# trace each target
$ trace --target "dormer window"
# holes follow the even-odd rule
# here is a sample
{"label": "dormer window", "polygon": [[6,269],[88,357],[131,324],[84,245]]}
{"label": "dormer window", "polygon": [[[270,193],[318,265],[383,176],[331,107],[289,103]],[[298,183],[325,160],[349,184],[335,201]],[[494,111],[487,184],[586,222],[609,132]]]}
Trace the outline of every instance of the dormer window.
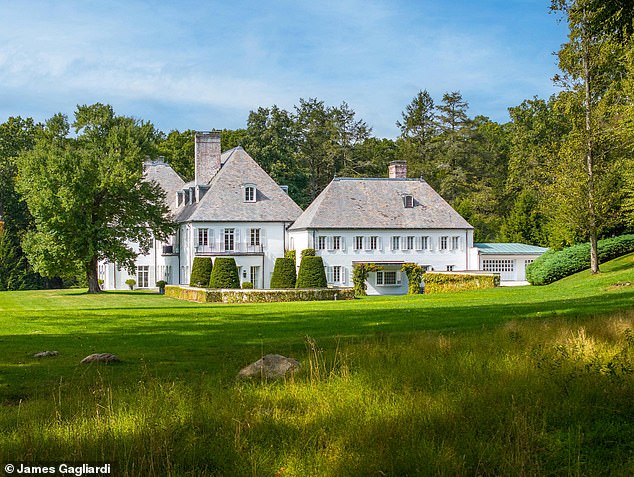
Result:
{"label": "dormer window", "polygon": [[257,190],[255,185],[253,184],[245,184],[243,188],[244,198],[243,196],[244,202],[256,202],[256,198]]}
{"label": "dormer window", "polygon": [[403,195],[404,207],[407,208],[413,208],[414,206],[414,199],[412,195],[405,195],[404,197]]}

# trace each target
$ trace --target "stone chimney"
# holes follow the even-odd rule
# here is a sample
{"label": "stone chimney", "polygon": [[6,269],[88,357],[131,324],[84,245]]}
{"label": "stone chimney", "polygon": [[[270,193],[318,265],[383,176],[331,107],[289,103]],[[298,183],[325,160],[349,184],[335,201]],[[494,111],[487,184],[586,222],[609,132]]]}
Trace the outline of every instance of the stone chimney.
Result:
{"label": "stone chimney", "polygon": [[397,160],[389,162],[388,170],[388,174],[389,178],[394,179],[403,179],[407,178],[407,162],[403,160]]}
{"label": "stone chimney", "polygon": [[221,148],[220,131],[212,131],[210,132],[196,132],[195,137],[195,185],[207,185],[221,167]]}

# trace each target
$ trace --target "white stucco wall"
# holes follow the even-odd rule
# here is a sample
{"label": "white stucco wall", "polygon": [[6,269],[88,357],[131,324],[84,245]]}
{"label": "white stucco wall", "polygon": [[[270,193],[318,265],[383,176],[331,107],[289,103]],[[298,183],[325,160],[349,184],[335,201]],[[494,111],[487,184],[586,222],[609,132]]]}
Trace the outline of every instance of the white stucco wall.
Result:
{"label": "white stucco wall", "polygon": [[[385,263],[385,270],[400,270],[399,263],[413,262],[437,270],[447,270],[450,266],[456,271],[478,266],[469,264],[469,250],[473,245],[473,232],[469,229],[436,229],[432,230],[418,229],[411,230],[391,229],[374,230],[370,229],[333,229],[323,230],[316,229],[312,230],[290,231],[290,243],[296,247],[298,266],[302,249],[315,247],[317,255],[322,257],[329,279],[328,267],[341,267],[341,280],[330,284],[344,286],[352,286],[352,267],[355,262]],[[376,273],[371,273],[368,282],[368,294],[407,294],[407,279],[404,273],[400,277],[400,285],[376,285]],[[331,239],[335,236],[340,237],[340,249],[333,251]],[[416,250],[422,245],[418,241],[420,237],[428,237],[428,247],[423,250]],[[371,250],[367,244],[371,237],[377,237],[377,249]],[[408,237],[414,237],[414,248],[410,250],[406,249]],[[357,250],[355,237],[363,237],[363,248]],[[399,249],[392,249],[393,237],[399,237]],[[319,236],[325,237],[326,249],[320,249]],[[441,249],[441,237],[447,237],[447,249]],[[457,237],[458,247],[454,249],[452,237]]]}

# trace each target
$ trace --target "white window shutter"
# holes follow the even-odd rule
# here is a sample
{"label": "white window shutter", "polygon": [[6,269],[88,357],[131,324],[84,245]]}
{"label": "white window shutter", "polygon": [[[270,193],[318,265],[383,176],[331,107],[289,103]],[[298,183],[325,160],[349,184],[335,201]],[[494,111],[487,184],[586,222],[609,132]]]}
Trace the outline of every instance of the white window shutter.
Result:
{"label": "white window shutter", "polygon": [[326,269],[326,274],[328,284],[333,282],[333,269],[331,266],[327,266]]}
{"label": "white window shutter", "polygon": [[397,272],[396,270],[396,284],[399,285],[401,284],[401,279],[402,273],[399,269]]}
{"label": "white window shutter", "polygon": [[194,228],[193,231],[194,238],[193,240],[193,244],[195,247],[199,245],[198,240],[199,235],[198,228]]}
{"label": "white window shutter", "polygon": [[364,236],[363,239],[364,245],[364,249],[366,250],[370,250],[370,237],[366,236]]}
{"label": "white window shutter", "polygon": [[213,245],[214,241],[214,229],[210,229],[212,228],[208,229],[208,243],[210,247]]}
{"label": "white window shutter", "polygon": [[327,236],[326,241],[326,246],[329,251],[333,250],[333,237],[331,236]]}
{"label": "white window shutter", "polygon": [[341,268],[341,281],[344,286],[347,282],[347,267],[343,266]]}
{"label": "white window shutter", "polygon": [[400,240],[400,246],[401,250],[406,250],[407,248],[407,236],[402,236]]}
{"label": "white window shutter", "polygon": [[263,248],[266,244],[266,237],[265,233],[266,229],[264,228],[260,228],[260,244]]}
{"label": "white window shutter", "polygon": [[346,243],[345,238],[346,237],[342,236],[340,238],[340,246],[342,251],[345,252],[346,250]]}
{"label": "white window shutter", "polygon": [[377,239],[378,243],[377,246],[380,251],[383,251],[383,241],[381,236],[378,236]]}
{"label": "white window shutter", "polygon": [[234,229],[234,250],[237,251],[241,251],[240,238],[240,229],[236,229],[238,228]]}

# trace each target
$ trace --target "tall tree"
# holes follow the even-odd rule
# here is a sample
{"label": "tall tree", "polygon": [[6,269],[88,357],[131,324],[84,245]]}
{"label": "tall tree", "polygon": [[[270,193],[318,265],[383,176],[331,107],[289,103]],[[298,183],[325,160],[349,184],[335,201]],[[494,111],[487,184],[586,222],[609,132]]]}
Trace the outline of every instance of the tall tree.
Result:
{"label": "tall tree", "polygon": [[75,136],[69,136],[70,126],[66,117],[59,114],[48,120],[44,129],[37,137],[34,148],[20,156],[18,163],[19,172],[17,187],[22,194],[34,219],[36,229],[25,235],[24,248],[35,269],[46,276],[78,271],[85,273],[90,293],[99,292],[97,266],[99,260],[106,259],[133,270],[138,251],[147,253],[154,237],[164,239],[174,230],[165,201],[165,194],[157,184],[143,181],[143,162],[146,157],[155,155],[158,133],[151,124],[131,118],[116,115],[111,107],[103,104],[77,106],[74,124]]}
{"label": "tall tree", "polygon": [[614,202],[613,188],[618,175],[609,145],[613,136],[610,132],[615,119],[611,114],[613,98],[609,93],[620,80],[622,49],[609,35],[602,34],[595,28],[597,11],[593,10],[594,0],[552,0],[551,9],[563,13],[569,29],[569,41],[563,45],[558,54],[562,74],[555,79],[566,89],[557,100],[572,120],[572,129],[561,149],[558,162],[553,170],[556,174],[551,190],[560,207],[556,212],[562,222],[567,221],[571,229],[590,242],[591,273],[599,273],[597,242],[605,221],[618,206]]}

